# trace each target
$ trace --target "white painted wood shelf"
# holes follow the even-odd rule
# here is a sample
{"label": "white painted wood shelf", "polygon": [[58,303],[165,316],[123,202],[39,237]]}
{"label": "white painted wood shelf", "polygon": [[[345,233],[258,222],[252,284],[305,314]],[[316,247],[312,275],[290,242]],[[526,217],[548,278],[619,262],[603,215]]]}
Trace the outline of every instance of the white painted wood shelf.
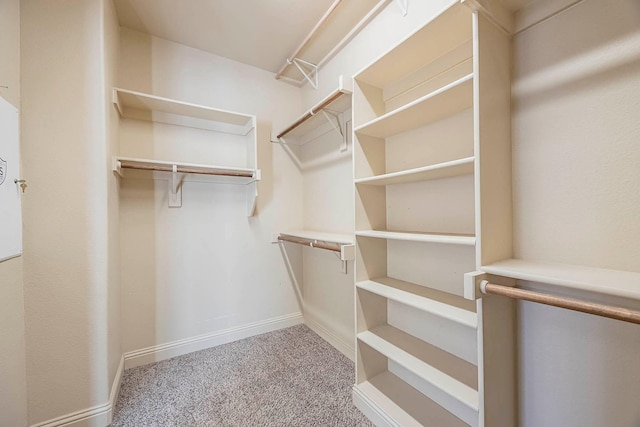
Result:
{"label": "white painted wood shelf", "polygon": [[355,179],[355,183],[361,185],[370,185],[381,186],[399,184],[446,178],[464,175],[473,174],[474,170],[474,157],[468,157],[462,159],[406,170],[363,178]]}
{"label": "white painted wood shelf", "polygon": [[[397,365],[400,369],[394,368],[392,364],[390,368],[396,371],[393,373],[401,378],[435,402],[470,425],[476,425],[479,403],[477,390],[449,374],[441,370],[443,366],[450,372],[463,377],[473,384],[475,378],[477,388],[477,374],[476,367],[403,332],[391,326],[379,326],[371,330],[362,332],[357,335],[358,340],[364,343],[384,356]],[[430,359],[437,363],[438,367],[430,363]]]}
{"label": "white painted wood shelf", "polygon": [[319,69],[323,66],[348,43],[379,13],[383,10],[390,0],[372,0],[346,1],[335,0],[323,17],[314,27],[297,48],[287,59],[276,75],[276,79],[282,78],[296,85],[301,85],[305,82],[305,78],[293,63],[295,59],[300,59],[313,64]]}
{"label": "white painted wood shelf", "polygon": [[303,230],[294,230],[282,232],[279,234],[283,235],[308,240],[346,245],[354,243],[353,235],[347,234],[332,233],[321,231],[301,229]]}
{"label": "white painted wood shelf", "polygon": [[640,300],[640,273],[606,269],[593,268],[556,263],[537,262],[518,259],[509,259],[480,267],[481,271],[494,275],[516,279],[542,283],[564,288],[584,291],[636,300]]}
{"label": "white painted wood shelf", "polygon": [[474,299],[462,291],[465,274],[478,272],[485,261],[512,257],[511,123],[510,102],[510,37],[504,30],[501,21],[476,0],[451,1],[428,22],[354,76],[353,99],[353,144],[356,257],[355,265],[356,379],[353,395],[355,404],[378,425],[500,426],[517,425],[515,338],[515,303],[496,298]]}
{"label": "white painted wood shelf", "polygon": [[442,119],[472,107],[473,101],[473,74],[469,74],[464,77],[449,84],[410,103],[361,125],[355,128],[355,132],[360,134],[378,138],[384,138],[414,129]]}
{"label": "white painted wood shelf", "polygon": [[125,176],[123,169],[127,169],[157,172],[164,172],[173,173],[174,165],[177,173],[188,175],[194,175],[207,176],[212,178],[214,182],[221,182],[244,185],[255,181],[259,179],[260,171],[256,169],[226,167],[222,166],[177,162],[121,157],[119,156],[114,158],[113,167],[114,172],[123,177]]}
{"label": "white painted wood shelf", "polygon": [[[141,156],[131,157],[119,155],[114,158],[112,169],[119,176],[123,178],[129,176],[123,170],[132,170],[131,177],[150,177],[168,181],[168,199],[170,207],[182,207],[182,182],[193,181],[245,185],[247,215],[254,216],[258,193],[257,181],[262,177],[257,166],[257,139],[255,130],[257,121],[255,116],[185,102],[121,88],[113,88],[113,103],[121,118],[136,120],[207,131],[213,148],[215,144],[224,140],[224,144],[231,144],[242,150],[242,156],[234,155],[231,164],[218,165],[153,158],[155,137],[146,149],[151,157],[147,158]],[[187,148],[191,142],[195,132],[185,128],[184,139],[178,142],[188,151],[196,152],[198,150]],[[120,141],[121,150],[129,145]],[[241,156],[243,164],[235,164]],[[221,134],[232,134],[220,139]],[[203,151],[202,144],[196,148]],[[127,142],[133,147],[136,142]],[[162,128],[152,132],[163,132]]]}
{"label": "white painted wood shelf", "polygon": [[478,323],[475,304],[471,301],[465,300],[447,293],[412,283],[387,277],[357,282],[356,287],[383,297],[437,316],[473,329],[477,329]]}
{"label": "white painted wood shelf", "polygon": [[433,243],[448,244],[472,246],[475,245],[476,239],[474,235],[452,234],[422,233],[375,230],[359,230],[355,232],[356,236],[368,237],[382,239],[420,242],[427,243]]}
{"label": "white painted wood shelf", "polygon": [[352,261],[355,257],[355,247],[353,235],[331,233],[312,230],[295,230],[278,233],[280,234],[274,237],[272,243],[287,242],[299,244],[306,246],[339,252],[340,259],[343,263],[343,272],[346,273],[346,261]]}
{"label": "white painted wood shelf", "polygon": [[185,102],[124,89],[113,88],[113,101],[122,117],[125,118],[149,121],[233,134],[246,135],[255,128],[255,116],[243,114]]}

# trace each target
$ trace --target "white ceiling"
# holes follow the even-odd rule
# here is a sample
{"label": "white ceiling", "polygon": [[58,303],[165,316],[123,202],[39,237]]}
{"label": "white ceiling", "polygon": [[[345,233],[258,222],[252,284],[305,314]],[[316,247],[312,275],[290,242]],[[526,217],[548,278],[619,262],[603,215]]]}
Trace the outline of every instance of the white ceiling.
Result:
{"label": "white ceiling", "polygon": [[[288,58],[329,8],[334,0],[186,0],[182,1],[170,0],[114,0],[120,25],[234,60],[261,68],[275,73],[283,66]],[[537,0],[497,0],[511,10],[516,10]],[[367,0],[371,5],[365,5],[363,14],[378,0]],[[350,2],[365,3],[365,0],[346,0]],[[411,1],[430,1],[428,0],[409,0],[409,6]]]}
{"label": "white ceiling", "polygon": [[334,0],[190,0],[186,1],[166,0],[114,0],[120,25],[202,50],[237,61],[255,66],[276,73],[285,62],[287,58],[298,46],[331,5]]}

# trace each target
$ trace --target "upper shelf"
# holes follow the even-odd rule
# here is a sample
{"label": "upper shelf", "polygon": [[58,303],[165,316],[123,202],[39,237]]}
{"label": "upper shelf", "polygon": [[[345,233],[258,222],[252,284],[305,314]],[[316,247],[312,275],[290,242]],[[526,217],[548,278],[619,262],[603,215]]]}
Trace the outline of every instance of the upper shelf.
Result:
{"label": "upper shelf", "polygon": [[314,130],[327,123],[327,118],[320,114],[324,109],[332,113],[343,113],[351,108],[352,83],[352,79],[345,79],[340,75],[338,88],[312,107],[312,108],[296,120],[289,126],[277,133],[275,138],[278,140],[287,137],[299,138],[310,133]]}
{"label": "upper shelf", "polygon": [[247,184],[256,181],[260,179],[260,171],[255,169],[239,168],[219,166],[155,160],[120,157],[114,157],[113,171],[122,176],[122,169],[128,169],[158,172],[174,172],[174,166],[176,173],[187,174],[206,175],[214,177],[220,177],[227,182],[239,184]]}
{"label": "upper shelf", "polygon": [[184,102],[114,87],[113,94],[113,101],[122,117],[126,118],[156,122],[239,135],[247,135],[255,126],[255,116],[248,115]]}
{"label": "upper shelf", "polygon": [[400,232],[384,230],[361,230],[355,232],[356,236],[369,237],[382,239],[419,242],[428,243],[455,244],[469,246],[474,246],[476,242],[476,239],[474,235],[455,234],[448,234]]}
{"label": "upper shelf", "polygon": [[376,60],[372,66],[357,74],[356,79],[378,88],[383,88],[390,84],[395,82],[412,73],[470,40],[472,36],[472,26],[471,9],[463,4],[459,3],[450,7],[430,22],[403,41],[396,47]]}
{"label": "upper shelf", "polygon": [[605,269],[591,268],[571,265],[552,263],[533,262],[517,259],[509,259],[481,267],[480,269],[486,273],[515,279],[532,281],[567,288],[632,299],[640,301],[640,273]]}
{"label": "upper shelf", "polygon": [[276,75],[276,79],[284,78],[298,85],[304,84],[305,78],[293,63],[297,59],[312,63],[319,69],[325,64],[351,40],[388,4],[390,0],[360,0],[356,1],[340,0],[334,0],[332,4],[310,32],[300,44],[289,56]]}
{"label": "upper shelf", "polygon": [[384,138],[428,124],[471,107],[473,103],[473,74],[469,74],[402,107],[387,113],[355,128],[355,132],[361,134],[379,138]]}

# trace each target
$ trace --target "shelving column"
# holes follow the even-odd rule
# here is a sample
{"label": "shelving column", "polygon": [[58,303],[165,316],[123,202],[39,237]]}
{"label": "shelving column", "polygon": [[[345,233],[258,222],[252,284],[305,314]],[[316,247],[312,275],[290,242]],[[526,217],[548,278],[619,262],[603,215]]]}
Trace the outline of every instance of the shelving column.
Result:
{"label": "shelving column", "polygon": [[505,259],[511,252],[510,37],[484,10],[466,1],[452,4],[424,26],[354,77],[354,170],[356,226],[356,383],[353,394],[356,405],[378,425],[515,426],[514,303],[499,298],[465,299],[464,276],[490,260]]}

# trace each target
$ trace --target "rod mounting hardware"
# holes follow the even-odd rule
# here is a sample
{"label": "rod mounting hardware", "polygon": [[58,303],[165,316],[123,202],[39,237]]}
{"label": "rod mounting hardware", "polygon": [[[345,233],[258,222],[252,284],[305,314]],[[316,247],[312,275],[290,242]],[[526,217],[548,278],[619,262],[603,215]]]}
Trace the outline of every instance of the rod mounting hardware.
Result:
{"label": "rod mounting hardware", "polygon": [[395,1],[399,8],[401,12],[402,16],[406,16],[408,11],[408,0],[395,0]]}
{"label": "rod mounting hardware", "polygon": [[341,136],[342,140],[340,147],[340,152],[343,152],[347,150],[347,141],[346,122],[344,119],[344,114],[330,110],[326,108],[321,111],[325,117],[337,133]]}
{"label": "rod mounting hardware", "polygon": [[172,167],[172,175],[168,182],[168,203],[169,207],[182,207],[182,188],[179,175],[178,177],[178,167],[174,164]]}
{"label": "rod mounting hardware", "polygon": [[288,60],[287,59],[287,63],[295,65],[307,81],[311,84],[314,89],[318,89],[318,65],[303,60],[295,57],[292,61]]}

